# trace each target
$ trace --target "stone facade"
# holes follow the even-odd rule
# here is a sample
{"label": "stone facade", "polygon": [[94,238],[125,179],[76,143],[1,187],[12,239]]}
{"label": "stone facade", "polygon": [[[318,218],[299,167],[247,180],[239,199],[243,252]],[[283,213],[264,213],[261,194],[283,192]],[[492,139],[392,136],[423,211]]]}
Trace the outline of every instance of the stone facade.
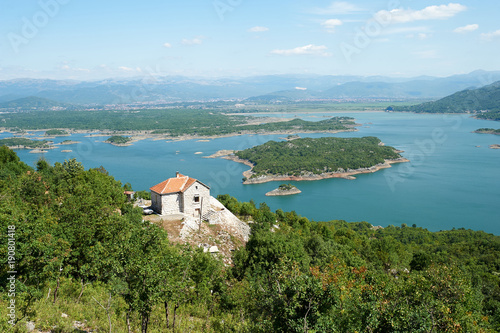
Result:
{"label": "stone facade", "polygon": [[210,207],[210,187],[197,180],[177,173],[176,178],[171,178],[151,188],[151,196],[152,204],[151,208],[156,212],[162,215],[178,214],[182,213],[197,217],[206,213]]}
{"label": "stone facade", "polygon": [[183,213],[195,216],[199,216],[200,212],[202,216],[207,212],[210,207],[210,191],[208,187],[200,182],[198,180],[184,192],[183,191],[181,201],[182,199]]}
{"label": "stone facade", "polygon": [[163,195],[153,192],[151,193],[152,205],[152,209],[156,212],[162,215],[177,214],[182,212],[181,199],[180,193],[176,193],[164,194]]}

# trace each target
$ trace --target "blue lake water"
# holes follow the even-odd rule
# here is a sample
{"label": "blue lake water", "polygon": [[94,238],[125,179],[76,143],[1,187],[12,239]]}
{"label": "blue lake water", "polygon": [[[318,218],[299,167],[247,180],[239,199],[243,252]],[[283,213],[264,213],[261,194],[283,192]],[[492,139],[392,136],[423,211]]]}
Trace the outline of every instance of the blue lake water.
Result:
{"label": "blue lake water", "polygon": [[[117,147],[101,142],[108,137],[87,137],[82,134],[71,135],[71,139],[82,143],[63,147],[41,154],[31,154],[26,150],[16,151],[22,160],[32,166],[42,157],[51,163],[75,157],[88,168],[103,166],[118,180],[131,183],[135,191],[146,189],[174,175],[177,171],[195,178],[211,186],[213,195],[228,193],[241,201],[253,199],[256,203],[265,202],[274,210],[294,211],[312,220],[321,221],[340,219],[348,221],[366,221],[374,225],[416,225],[433,231],[460,228],[479,230],[500,235],[500,150],[489,149],[490,144],[500,144],[500,136],[471,133],[476,129],[484,127],[500,128],[499,123],[473,119],[465,115],[420,115],[414,114],[364,112],[360,113],[310,114],[273,114],[269,116],[290,117],[296,116],[310,120],[320,120],[333,116],[352,116],[362,125],[357,132],[330,134],[300,134],[309,137],[333,136],[346,137],[377,136],[386,144],[405,151],[402,155],[412,161],[370,174],[358,175],[356,180],[332,179],[309,182],[291,182],[302,190],[300,195],[281,197],[265,197],[265,193],[277,187],[280,182],[251,185],[242,185],[242,172],[249,168],[244,165],[222,159],[207,159],[201,158],[222,149],[242,149],[278,139],[284,135],[243,136],[215,139],[205,143],[194,140],[175,142],[144,140],[127,147]],[[10,133],[0,133],[0,138],[10,137]],[[72,149],[73,153],[62,153],[62,149]],[[69,138],[61,137],[53,141],[60,142]]]}

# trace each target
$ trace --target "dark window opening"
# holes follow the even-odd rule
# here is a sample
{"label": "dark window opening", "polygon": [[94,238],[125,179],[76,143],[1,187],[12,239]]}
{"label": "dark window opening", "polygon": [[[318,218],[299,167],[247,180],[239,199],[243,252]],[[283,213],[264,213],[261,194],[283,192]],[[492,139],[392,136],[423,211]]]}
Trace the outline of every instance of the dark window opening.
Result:
{"label": "dark window opening", "polygon": [[195,195],[194,198],[194,202],[196,203],[200,202],[200,198],[199,195]]}

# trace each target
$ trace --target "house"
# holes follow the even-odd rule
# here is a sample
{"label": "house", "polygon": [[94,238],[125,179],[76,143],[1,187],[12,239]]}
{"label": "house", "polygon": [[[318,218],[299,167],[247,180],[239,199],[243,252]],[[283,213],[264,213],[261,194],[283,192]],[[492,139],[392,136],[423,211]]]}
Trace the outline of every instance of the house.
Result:
{"label": "house", "polygon": [[191,215],[196,217],[204,215],[210,209],[210,188],[206,185],[196,179],[183,175],[177,172],[176,177],[168,179],[150,188],[151,192],[151,208],[157,213],[162,215],[179,214],[181,213]]}
{"label": "house", "polygon": [[126,196],[128,202],[132,202],[134,199],[135,192],[133,191],[124,191],[124,195]]}

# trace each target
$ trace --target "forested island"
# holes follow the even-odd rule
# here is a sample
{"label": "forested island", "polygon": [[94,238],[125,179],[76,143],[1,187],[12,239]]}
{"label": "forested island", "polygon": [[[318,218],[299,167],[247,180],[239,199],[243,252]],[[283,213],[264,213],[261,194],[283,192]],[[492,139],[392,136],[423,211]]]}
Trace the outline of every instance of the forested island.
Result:
{"label": "forested island", "polygon": [[481,128],[475,131],[474,132],[474,133],[483,134],[493,134],[500,135],[500,129],[486,128]]}
{"label": "forested island", "polygon": [[[140,208],[127,201],[123,193],[128,187],[115,180],[104,168],[87,169],[74,159],[52,165],[41,159],[34,169],[19,160],[14,151],[0,146],[0,224],[5,234],[1,250],[0,263],[1,267],[0,330],[24,332],[29,327],[42,331],[73,332],[77,331],[122,332],[371,332],[500,332],[500,237],[482,232],[462,229],[432,232],[414,225],[375,227],[366,222],[350,223],[343,221],[313,222],[293,212],[273,211],[264,203],[240,202],[229,195],[219,195],[218,199],[224,206],[242,219],[252,221],[250,239],[232,253],[233,266],[225,266],[220,258],[188,245],[169,242],[166,231],[160,225],[143,222]],[[11,319],[9,291],[15,285],[15,315]],[[15,284],[7,283],[11,275],[15,275]],[[8,248],[15,261],[9,264]]]}
{"label": "forested island", "polygon": [[244,163],[251,166],[251,170],[244,173],[244,184],[252,184],[280,180],[315,180],[329,178],[347,178],[352,179],[355,174],[374,172],[380,169],[390,167],[391,163],[407,162],[394,147],[386,146],[376,137],[346,138],[324,137],[316,139],[310,138],[304,138],[280,142],[270,141],[264,144],[237,152],[227,157],[237,162]]}
{"label": "forested island", "polygon": [[246,134],[261,134],[265,133],[282,134],[327,132],[354,131],[356,125],[353,118],[347,117],[335,117],[316,122],[297,119],[271,119],[266,117],[258,118],[247,116],[235,116],[227,115],[218,111],[182,109],[171,109],[155,110],[141,110],[127,111],[123,110],[105,111],[44,111],[41,118],[39,112],[4,113],[2,126],[6,129],[38,130],[49,128],[69,129],[89,132],[94,131],[108,132],[118,135],[124,134],[143,137],[195,138],[228,136]]}
{"label": "forested island", "polygon": [[70,134],[67,131],[58,129],[50,129],[52,130],[48,130],[45,132],[45,136],[66,136]]}
{"label": "forested island", "polygon": [[129,144],[132,139],[129,137],[116,135],[110,137],[106,140],[105,141],[106,143],[110,143],[117,146],[125,146]]}
{"label": "forested island", "polygon": [[13,138],[0,139],[0,146],[4,145],[10,147],[10,148],[21,149],[44,149],[49,148],[49,144],[50,142],[46,140],[32,140],[27,138],[19,137],[11,137]]}

